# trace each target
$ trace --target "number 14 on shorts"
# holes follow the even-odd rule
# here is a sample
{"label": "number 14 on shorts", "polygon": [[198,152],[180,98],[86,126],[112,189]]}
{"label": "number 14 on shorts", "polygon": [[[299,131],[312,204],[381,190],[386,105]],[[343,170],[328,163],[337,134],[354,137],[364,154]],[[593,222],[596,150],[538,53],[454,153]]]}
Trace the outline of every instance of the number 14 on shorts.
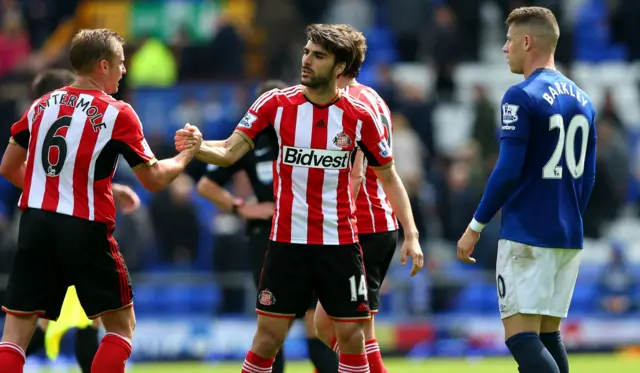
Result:
{"label": "number 14 on shorts", "polygon": [[363,296],[364,300],[368,300],[365,275],[361,275],[359,281],[357,281],[357,277],[354,275],[349,278],[350,285],[351,301],[358,301],[358,296]]}

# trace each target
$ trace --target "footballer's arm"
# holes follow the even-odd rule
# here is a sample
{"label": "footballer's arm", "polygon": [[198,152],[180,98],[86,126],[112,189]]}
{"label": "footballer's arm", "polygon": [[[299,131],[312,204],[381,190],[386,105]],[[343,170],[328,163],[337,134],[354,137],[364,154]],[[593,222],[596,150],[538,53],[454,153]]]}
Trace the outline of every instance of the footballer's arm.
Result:
{"label": "footballer's arm", "polygon": [[212,147],[209,142],[203,143],[196,155],[197,159],[203,162],[220,166],[227,167],[235,163],[253,148],[253,142],[249,136],[239,131],[235,131],[223,144],[219,144],[220,142],[216,141]]}
{"label": "footballer's arm", "polygon": [[[195,156],[202,144],[202,133],[195,127],[187,125],[189,137],[186,141],[190,146],[180,150],[179,154],[172,158],[157,161],[151,152],[147,153],[143,152],[130,152],[131,148],[126,149],[125,158],[129,155],[128,164],[139,164],[133,168],[137,177],[145,188],[150,191],[155,192],[163,189],[176,179],[184,170]],[[140,161],[134,163],[136,159]]]}
{"label": "footballer's arm", "polygon": [[197,185],[197,193],[211,202],[223,211],[231,211],[233,210],[236,199],[230,192],[221,186],[221,185],[206,177],[202,177]]}
{"label": "footballer's arm", "polygon": [[11,141],[6,150],[2,158],[0,165],[0,175],[4,177],[15,186],[21,189],[23,188],[26,166],[27,150],[13,141]]}
{"label": "footballer's arm", "polygon": [[154,159],[153,161],[146,163],[142,163],[137,166],[132,168],[138,179],[144,188],[152,192],[158,192],[166,187],[182,173],[189,163],[194,157],[194,150],[184,150],[174,157],[158,161]]}
{"label": "footballer's arm", "polygon": [[397,173],[394,165],[391,163],[380,167],[372,167],[377,177],[380,181],[384,191],[394,212],[402,225],[404,232],[405,240],[416,240],[420,237],[415,223],[408,195],[404,186]]}

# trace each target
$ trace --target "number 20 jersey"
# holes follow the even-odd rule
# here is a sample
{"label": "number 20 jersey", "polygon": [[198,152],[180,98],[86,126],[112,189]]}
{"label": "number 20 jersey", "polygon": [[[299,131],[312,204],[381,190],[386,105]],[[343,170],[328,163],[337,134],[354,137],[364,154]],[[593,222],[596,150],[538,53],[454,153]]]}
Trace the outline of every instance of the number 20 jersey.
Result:
{"label": "number 20 jersey", "polygon": [[521,139],[527,143],[527,151],[516,189],[502,209],[502,229],[501,238],[540,247],[581,249],[583,245],[583,226],[580,202],[595,180],[595,157],[596,145],[595,110],[589,97],[574,82],[553,69],[538,69],[524,81],[512,87],[505,93],[501,107],[501,117],[502,121],[501,136]]}
{"label": "number 20 jersey", "polygon": [[11,128],[11,143],[27,149],[27,159],[23,191],[19,203],[20,209],[34,208],[72,216],[87,220],[105,223],[112,229],[115,223],[115,208],[111,186],[117,164],[118,156],[122,154],[132,168],[145,165],[152,165],[156,160],[144,137],[140,120],[130,105],[115,99],[101,91],[65,87],[49,93],[34,101],[27,112]]}

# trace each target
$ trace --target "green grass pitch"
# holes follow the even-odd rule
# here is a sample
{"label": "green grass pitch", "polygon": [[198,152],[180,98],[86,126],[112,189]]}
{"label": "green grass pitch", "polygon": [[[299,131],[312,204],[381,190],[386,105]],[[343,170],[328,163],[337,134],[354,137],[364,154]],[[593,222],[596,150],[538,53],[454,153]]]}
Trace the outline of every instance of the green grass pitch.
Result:
{"label": "green grass pitch", "polygon": [[[506,358],[442,359],[432,359],[417,361],[406,359],[385,359],[386,363],[390,373],[517,373],[517,367],[511,358]],[[640,372],[640,356],[631,357],[614,354],[598,354],[594,355],[570,355],[571,373],[577,373],[632,372]],[[227,363],[221,364],[175,363],[148,364],[144,363],[135,364],[126,372],[134,373],[241,373],[241,363],[232,364]],[[311,365],[305,362],[292,362],[287,365],[284,373],[314,373]],[[53,373],[53,371],[45,371],[41,373]]]}

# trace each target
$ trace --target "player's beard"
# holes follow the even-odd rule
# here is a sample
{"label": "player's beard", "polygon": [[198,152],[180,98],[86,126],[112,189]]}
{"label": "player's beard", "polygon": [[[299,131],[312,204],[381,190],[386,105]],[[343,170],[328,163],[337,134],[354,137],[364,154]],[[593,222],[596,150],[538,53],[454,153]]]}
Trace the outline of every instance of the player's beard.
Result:
{"label": "player's beard", "polygon": [[316,89],[328,85],[331,81],[332,78],[330,74],[324,75],[317,75],[314,73],[312,73],[311,77],[306,79],[301,78],[300,83],[304,86],[309,88]]}

